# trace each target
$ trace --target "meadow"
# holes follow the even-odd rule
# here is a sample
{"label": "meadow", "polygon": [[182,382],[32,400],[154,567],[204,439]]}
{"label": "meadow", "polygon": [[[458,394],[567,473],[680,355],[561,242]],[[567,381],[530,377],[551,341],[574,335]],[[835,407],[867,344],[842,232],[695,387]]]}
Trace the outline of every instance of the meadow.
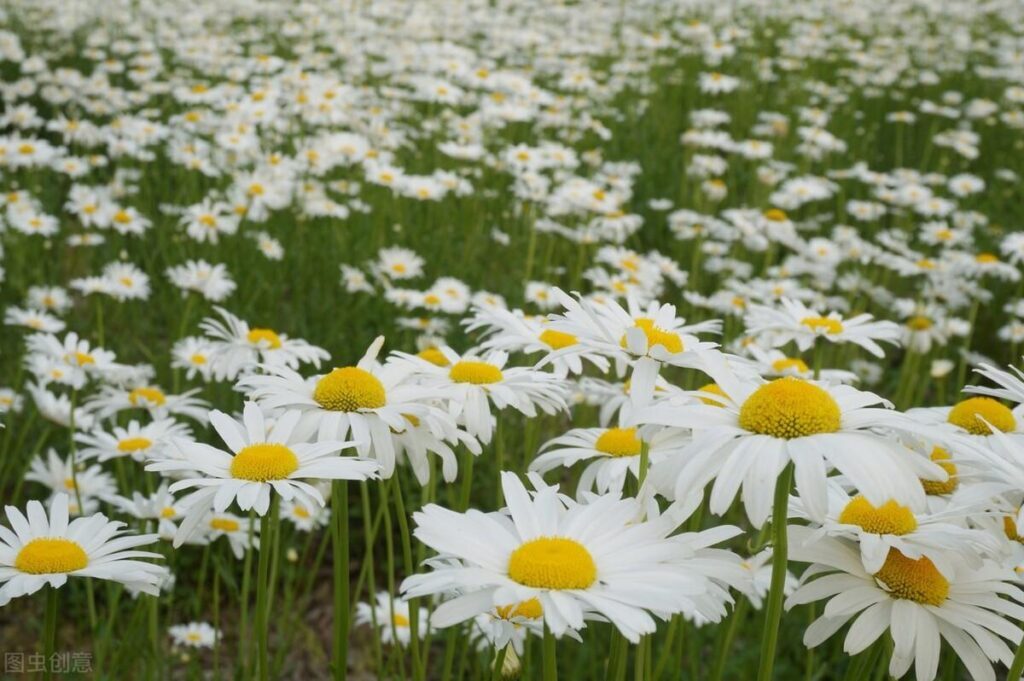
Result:
{"label": "meadow", "polygon": [[1014,0],[726,0],[185,1],[4,0],[0,5],[0,538],[0,678],[191,679],[497,679],[1018,680],[1023,673],[1024,524],[1024,231],[1024,4]]}

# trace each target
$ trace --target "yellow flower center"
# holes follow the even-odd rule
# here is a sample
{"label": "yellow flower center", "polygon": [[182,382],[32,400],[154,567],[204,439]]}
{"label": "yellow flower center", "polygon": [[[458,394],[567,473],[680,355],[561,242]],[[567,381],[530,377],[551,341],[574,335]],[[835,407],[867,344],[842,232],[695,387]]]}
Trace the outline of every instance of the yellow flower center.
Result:
{"label": "yellow flower center", "polygon": [[113,219],[116,222],[120,224],[125,224],[130,223],[132,218],[130,214],[123,210],[119,210],[114,214]]}
{"label": "yellow flower center", "polygon": [[890,549],[884,566],[873,576],[889,588],[890,597],[909,600],[926,605],[939,606],[947,599],[950,585],[948,581],[936,568],[930,559],[925,557],[915,560],[907,557],[895,549]]}
{"label": "yellow flower center", "polygon": [[774,372],[781,373],[793,370],[803,374],[809,372],[809,367],[802,359],[796,358],[782,358],[772,362],[772,368]]}
{"label": "yellow flower center", "polygon": [[87,353],[77,352],[66,355],[65,356],[65,361],[75,364],[81,367],[86,365],[95,364],[95,360],[93,356]]}
{"label": "yellow flower center", "polygon": [[399,613],[395,613],[393,617],[393,625],[396,627],[409,627],[410,623],[409,619],[405,616]]}
{"label": "yellow flower center", "polygon": [[148,404],[152,405],[161,406],[166,403],[166,397],[162,391],[157,388],[151,387],[139,387],[130,391],[128,398],[131,405],[136,406],[144,406]]}
{"label": "yellow flower center", "polygon": [[[659,345],[663,346],[665,350],[673,354],[683,352],[684,348],[682,340],[678,334],[667,331],[655,325],[652,319],[646,318],[639,318],[635,320],[635,328],[641,329],[646,334],[649,349]],[[621,340],[622,347],[627,347],[627,342],[625,334]]]}
{"label": "yellow flower center", "polygon": [[42,574],[67,573],[83,569],[88,566],[89,560],[84,549],[76,542],[62,538],[48,538],[44,537],[31,540],[21,548],[15,558],[14,567],[21,572],[32,574]]}
{"label": "yellow flower center", "polygon": [[977,255],[975,259],[977,263],[982,264],[991,264],[999,262],[999,258],[995,255],[991,253],[984,252]]}
{"label": "yellow flower center", "polygon": [[1012,432],[1016,426],[1015,418],[1011,410],[1001,403],[989,397],[973,397],[957,403],[949,413],[948,422],[963,428],[973,435],[988,435],[992,432],[990,426],[1004,432]]}
{"label": "yellow flower center", "polygon": [[543,608],[537,598],[532,598],[512,605],[502,606],[496,606],[496,615],[502,619],[509,620],[518,617],[530,619],[539,619],[543,614]]}
{"label": "yellow flower center", "polygon": [[764,217],[768,220],[774,222],[782,222],[787,220],[788,216],[782,209],[773,208],[764,212]]}
{"label": "yellow flower center", "polygon": [[125,453],[129,453],[146,450],[153,444],[151,440],[143,437],[133,437],[121,440],[117,446],[118,450]]}
{"label": "yellow flower center", "polygon": [[238,521],[228,518],[213,518],[210,522],[210,528],[224,532],[234,532],[239,530],[240,528]]}
{"label": "yellow flower center", "polygon": [[807,317],[801,320],[801,324],[809,328],[813,331],[819,333],[823,333],[832,335],[841,333],[843,330],[843,325],[839,320],[827,317],[822,317]]}
{"label": "yellow flower center", "polygon": [[516,582],[529,587],[543,589],[587,589],[597,580],[597,569],[591,554],[582,544],[572,539],[557,537],[541,537],[523,543],[510,556],[508,568],[509,577]]}
{"label": "yellow flower center", "polygon": [[191,642],[196,643],[201,642],[201,635],[196,632],[187,632],[185,639]]}
{"label": "yellow flower center", "polygon": [[164,507],[160,513],[161,518],[168,519],[174,518],[177,514],[173,507]]}
{"label": "yellow flower center", "polygon": [[307,509],[303,506],[296,505],[293,509],[293,514],[297,517],[301,519],[308,519],[312,516]]}
{"label": "yellow flower center", "polygon": [[544,329],[539,336],[539,340],[553,349],[557,350],[576,345],[578,341],[577,337],[572,334],[558,331],[551,329]]}
{"label": "yellow flower center", "polygon": [[362,409],[378,409],[386,405],[386,393],[383,384],[369,372],[357,367],[336,368],[318,380],[312,397],[324,409],[334,411],[350,412]]}
{"label": "yellow flower center", "polygon": [[1009,540],[1024,543],[1024,536],[1021,536],[1018,531],[1014,516],[1004,516],[1003,521],[1004,533]]}
{"label": "yellow flower center", "polygon": [[740,408],[739,424],[744,430],[783,439],[790,439],[837,431],[840,427],[841,413],[838,405],[828,392],[815,384],[793,377],[785,377],[766,383],[749,396]]}
{"label": "yellow flower center", "polygon": [[[728,401],[729,397],[717,383],[712,382],[698,388],[700,392],[705,392],[720,396]],[[710,398],[700,397],[701,402],[710,406],[722,407],[724,403]]]}
{"label": "yellow flower center", "polygon": [[596,450],[614,457],[635,456],[641,454],[642,443],[637,434],[636,428],[612,428],[607,430],[599,436],[595,443]]}
{"label": "yellow flower center", "polygon": [[292,450],[285,445],[273,443],[262,443],[247,446],[242,449],[234,456],[230,468],[231,475],[237,479],[259,482],[285,479],[298,469],[298,459]]}
{"label": "yellow flower center", "polygon": [[478,361],[459,361],[450,368],[449,375],[450,379],[457,383],[468,383],[478,385],[497,383],[503,379],[503,372],[494,365]]}
{"label": "yellow flower center", "polygon": [[416,354],[417,356],[439,367],[444,367],[449,365],[449,361],[442,351],[434,346],[423,350]]}
{"label": "yellow flower center", "polygon": [[956,465],[950,460],[951,456],[948,451],[940,447],[934,447],[930,456],[931,460],[948,473],[948,478],[945,482],[940,481],[924,480],[921,481],[927,495],[944,495],[949,494],[956,490],[959,484]]}
{"label": "yellow flower center", "polygon": [[873,506],[864,496],[858,495],[850,500],[839,515],[839,523],[857,525],[868,533],[877,534],[903,535],[914,531],[917,527],[917,521],[910,509],[899,504],[894,500],[890,500],[878,507]]}
{"label": "yellow flower center", "polygon": [[196,365],[204,365],[207,363],[207,359],[205,355],[198,353],[194,353],[190,358],[191,362]]}
{"label": "yellow flower center", "polygon": [[264,328],[252,328],[247,335],[247,341],[254,345],[259,345],[267,347],[271,349],[279,349],[282,345],[281,340],[277,333],[270,329]]}
{"label": "yellow flower center", "polygon": [[915,315],[907,320],[906,325],[908,328],[914,331],[925,331],[933,327],[933,323],[931,319],[922,315]]}

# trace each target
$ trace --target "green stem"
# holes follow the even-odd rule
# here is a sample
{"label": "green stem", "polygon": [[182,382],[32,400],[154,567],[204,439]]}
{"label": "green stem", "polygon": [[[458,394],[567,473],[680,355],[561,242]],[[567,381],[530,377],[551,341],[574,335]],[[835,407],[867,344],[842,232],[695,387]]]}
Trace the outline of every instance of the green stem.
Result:
{"label": "green stem", "polygon": [[758,681],[772,681],[775,656],[782,613],[787,562],[787,531],[788,501],[793,475],[793,463],[788,463],[777,481],[775,490],[772,521],[773,548],[771,586],[765,611],[765,622],[762,642]]}
{"label": "green stem", "polygon": [[48,681],[53,678],[53,669],[51,663],[51,659],[56,649],[56,627],[58,604],[58,589],[50,585],[47,589],[43,635],[43,650],[45,658],[45,679]]}
{"label": "green stem", "polygon": [[[395,491],[394,495],[395,507],[402,545],[403,565],[406,576],[412,575],[414,571],[411,543],[407,514],[405,509],[401,486],[397,473],[391,480]],[[412,658],[412,670],[415,681],[423,681],[425,674],[419,649],[419,604],[418,599],[414,598],[408,601],[409,611],[410,643],[410,654]]]}
{"label": "green stem", "polygon": [[350,613],[349,574],[348,486],[347,481],[337,480],[333,482],[332,501],[334,617],[333,633],[334,637],[334,680],[343,681],[347,676],[348,640]]}
{"label": "green stem", "polygon": [[259,554],[257,585],[256,626],[259,677],[260,681],[268,681],[270,677],[269,662],[270,581],[269,576],[269,568],[274,545],[274,535],[277,530],[279,500],[276,493],[272,500],[269,513],[261,517],[260,522],[261,547]]}
{"label": "green stem", "polygon": [[556,653],[556,641],[554,636],[545,623],[543,637],[543,681],[557,681],[558,675]]}
{"label": "green stem", "polygon": [[1024,638],[1018,646],[1007,676],[1008,681],[1015,681],[1019,680],[1024,672]]}
{"label": "green stem", "polygon": [[499,650],[493,663],[491,678],[492,681],[500,681],[502,677],[502,670],[507,653],[508,646],[504,646]]}

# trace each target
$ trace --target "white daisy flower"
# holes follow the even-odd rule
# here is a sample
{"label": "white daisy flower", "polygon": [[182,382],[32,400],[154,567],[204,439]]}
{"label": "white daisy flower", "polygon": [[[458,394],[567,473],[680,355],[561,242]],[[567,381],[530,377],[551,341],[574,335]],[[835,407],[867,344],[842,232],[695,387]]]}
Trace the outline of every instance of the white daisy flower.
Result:
{"label": "white daisy flower", "polygon": [[158,584],[167,571],[165,567],[139,560],[143,558],[163,558],[160,554],[135,550],[139,546],[151,544],[157,540],[156,534],[130,535],[124,532],[125,523],[109,521],[102,513],[69,521],[68,495],[58,494],[51,500],[48,513],[39,501],[29,501],[26,514],[11,506],[4,507],[11,529],[0,525],[0,606],[4,606],[13,598],[32,594],[49,584],[53,589],[65,585],[69,576],[84,577],[115,581],[152,595],[158,594]]}
{"label": "white daisy flower", "polygon": [[1012,620],[1024,620],[1024,594],[1018,586],[1014,571],[987,560],[979,569],[960,566],[947,578],[926,556],[914,560],[891,548],[881,568],[873,574],[865,570],[855,543],[841,538],[814,535],[809,527],[789,527],[791,559],[811,563],[799,587],[787,600],[787,608],[828,598],[823,615],[806,629],[803,644],[814,648],[853,620],[842,647],[849,656],[861,653],[887,631],[894,644],[888,670],[890,677],[901,678],[914,664],[918,681],[930,681],[936,677],[942,641],[946,641],[974,679],[995,681],[992,661],[1009,665],[1014,654],[1003,639],[1017,645],[1022,632]]}
{"label": "white daisy flower", "polygon": [[613,495],[592,497],[587,504],[578,504],[558,494],[557,488],[543,486],[532,496],[514,473],[502,473],[502,486],[508,507],[503,513],[456,513],[432,504],[413,515],[417,525],[414,536],[441,555],[431,562],[432,572],[408,577],[401,587],[406,598],[459,592],[434,610],[431,623],[438,629],[454,625],[501,606],[510,606],[536,599],[542,608],[544,622],[557,637],[582,628],[587,619],[609,620],[631,642],[656,630],[654,616],[664,620],[676,613],[699,613],[713,621],[723,617],[729,590],[705,573],[717,570],[724,573],[736,568],[734,562],[706,548],[737,534],[739,529],[725,526],[703,532],[670,536],[678,523],[664,516],[652,521],[637,522],[638,502]]}
{"label": "white daisy flower", "polygon": [[325,502],[319,490],[303,479],[362,480],[375,477],[379,466],[375,461],[336,455],[342,450],[356,446],[351,442],[329,441],[306,442],[306,434],[297,428],[302,415],[297,411],[286,412],[269,427],[259,406],[253,402],[246,402],[241,423],[218,410],[210,411],[209,421],[229,449],[230,453],[202,443],[175,438],[171,440],[181,457],[158,459],[146,466],[147,471],[197,471],[205,477],[181,479],[170,486],[171,493],[185,489],[200,488],[181,502],[189,507],[175,537],[175,546],[179,546],[195,532],[211,507],[218,513],[225,511],[235,501],[243,512],[252,509],[260,517],[269,511],[272,491],[286,500],[296,499],[305,504],[323,506]]}
{"label": "white daisy flower", "polygon": [[713,358],[707,369],[718,389],[699,391],[703,402],[684,405],[654,405],[636,415],[636,422],[693,429],[693,443],[681,454],[651,473],[654,481],[680,499],[714,480],[709,509],[720,516],[730,507],[741,486],[744,507],[751,522],[759,528],[771,512],[775,482],[790,462],[794,463],[796,484],[809,516],[820,521],[827,512],[826,477],[831,467],[839,470],[876,506],[892,499],[916,509],[924,507],[925,493],[918,479],[947,480],[947,473],[930,459],[912,452],[889,435],[880,434],[877,430],[925,434],[926,429],[900,413],[873,405],[887,405],[881,397],[843,385],[833,386],[788,376],[771,381],[733,372],[723,359]]}

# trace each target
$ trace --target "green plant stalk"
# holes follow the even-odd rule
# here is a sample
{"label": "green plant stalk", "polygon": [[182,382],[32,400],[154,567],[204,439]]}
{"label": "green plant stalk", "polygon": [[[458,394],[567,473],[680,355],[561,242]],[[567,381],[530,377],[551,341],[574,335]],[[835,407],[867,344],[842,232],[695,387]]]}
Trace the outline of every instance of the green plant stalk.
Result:
{"label": "green plant stalk", "polygon": [[788,500],[793,476],[793,463],[788,463],[776,482],[773,505],[772,526],[773,547],[771,585],[765,610],[765,620],[758,677],[758,681],[769,681],[773,678],[774,664],[782,612],[788,552],[787,535]]}
{"label": "green plant stalk", "polygon": [[348,637],[350,622],[350,612],[349,573],[348,490],[347,481],[337,481],[332,482],[332,524],[334,611],[333,636],[333,650],[334,680],[342,681],[347,678]]}

